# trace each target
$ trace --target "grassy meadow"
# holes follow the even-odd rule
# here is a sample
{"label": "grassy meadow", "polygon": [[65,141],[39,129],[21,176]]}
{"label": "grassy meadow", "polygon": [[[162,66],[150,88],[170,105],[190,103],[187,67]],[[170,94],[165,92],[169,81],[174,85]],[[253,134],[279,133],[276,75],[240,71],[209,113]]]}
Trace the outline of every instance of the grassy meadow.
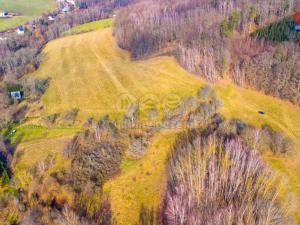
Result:
{"label": "grassy meadow", "polygon": [[1,31],[21,25],[26,22],[31,20],[35,17],[40,15],[43,13],[48,12],[56,8],[55,1],[53,0],[0,0],[0,11],[4,11],[22,13],[20,14],[22,15],[7,19],[0,19],[0,31]]}
{"label": "grassy meadow", "polygon": [[[118,48],[114,39],[110,28],[103,29],[96,29],[98,30],[82,34],[66,37],[50,42],[44,50],[44,60],[38,71],[31,75],[43,78],[51,77],[50,85],[41,101],[43,108],[34,116],[41,117],[57,113],[62,114],[73,108],[79,108],[77,123],[82,124],[89,116],[97,119],[104,114],[116,115],[122,113],[122,108],[119,103],[124,97],[132,101],[154,98],[157,108],[162,108],[171,96],[186,96],[193,95],[204,84],[202,80],[190,74],[180,67],[174,58],[165,56],[139,61],[131,61],[129,53]],[[299,172],[300,156],[300,109],[290,104],[254,91],[239,88],[229,83],[221,83],[214,86],[218,97],[223,101],[224,106],[221,112],[225,117],[241,119],[250,124],[257,126],[268,124],[290,136],[297,144],[297,151],[295,155],[285,156],[264,155],[264,158],[279,172],[286,178],[290,191],[300,198]],[[156,208],[160,204],[166,178],[165,171],[165,162],[168,155],[169,147],[175,139],[175,133],[169,132],[160,134],[154,137],[146,154],[139,159],[134,160],[127,157],[123,161],[120,174],[105,184],[104,189],[110,196],[113,212],[119,224],[133,224],[138,221],[139,214],[138,210],[144,202]],[[31,127],[36,122],[30,122],[16,128],[23,138],[17,147],[16,155],[20,152],[20,159],[13,165],[18,177],[26,177],[26,168],[40,160],[44,160],[49,154],[56,154],[57,169],[64,165],[60,150],[71,135],[78,131],[76,127],[65,129],[61,128]],[[300,207],[298,207],[297,218],[300,223]],[[261,116],[257,111],[264,111],[267,115]]]}

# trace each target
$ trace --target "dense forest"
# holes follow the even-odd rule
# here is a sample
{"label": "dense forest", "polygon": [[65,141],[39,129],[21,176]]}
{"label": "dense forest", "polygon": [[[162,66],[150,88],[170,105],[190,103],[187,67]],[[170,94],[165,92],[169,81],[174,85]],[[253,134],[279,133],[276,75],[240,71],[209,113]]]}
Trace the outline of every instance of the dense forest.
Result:
{"label": "dense forest", "polygon": [[[191,72],[204,77],[209,81],[214,82],[228,76],[238,85],[255,88],[266,93],[280,98],[289,100],[296,104],[300,104],[299,92],[300,88],[299,59],[299,46],[297,36],[291,38],[290,42],[275,43],[271,38],[267,38],[259,33],[252,33],[256,28],[266,26],[271,23],[292,14],[299,5],[299,1],[264,0],[260,1],[250,0],[228,1],[211,1],[207,0],[197,1],[190,0],[186,1],[153,1],[142,1],[121,10],[116,19],[114,33],[120,47],[129,50],[133,59],[145,57],[155,53],[168,54],[174,55],[182,66]],[[283,36],[284,29],[290,29],[290,23],[286,23],[284,27],[265,29],[276,37]],[[279,41],[287,41],[283,39]]]}

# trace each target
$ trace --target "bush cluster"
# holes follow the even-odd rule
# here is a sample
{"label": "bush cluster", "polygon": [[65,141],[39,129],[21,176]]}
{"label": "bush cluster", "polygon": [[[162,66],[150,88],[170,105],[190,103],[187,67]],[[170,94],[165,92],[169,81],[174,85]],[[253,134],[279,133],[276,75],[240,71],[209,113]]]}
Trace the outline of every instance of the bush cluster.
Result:
{"label": "bush cluster", "polygon": [[71,161],[71,166],[68,179],[72,187],[78,192],[82,191],[87,184],[90,183],[92,187],[101,188],[104,182],[119,171],[121,161],[124,154],[125,148],[118,130],[108,117],[104,117],[99,122],[91,121],[88,123],[90,124],[85,131],[76,135],[70,143],[64,148],[64,153]]}

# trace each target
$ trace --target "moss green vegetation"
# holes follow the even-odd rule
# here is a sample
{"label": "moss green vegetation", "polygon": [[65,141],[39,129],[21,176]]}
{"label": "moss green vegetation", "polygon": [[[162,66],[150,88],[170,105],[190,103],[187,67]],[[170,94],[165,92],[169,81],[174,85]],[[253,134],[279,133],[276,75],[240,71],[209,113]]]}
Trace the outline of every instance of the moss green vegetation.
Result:
{"label": "moss green vegetation", "polygon": [[31,20],[35,17],[41,15],[41,14],[52,10],[56,8],[55,1],[53,0],[4,0],[0,0],[0,11],[4,10],[10,12],[14,12],[21,13],[21,16],[17,16],[12,18],[6,19],[0,19],[0,31],[21,25],[26,22]]}
{"label": "moss green vegetation", "polygon": [[[129,54],[116,46],[111,29],[100,29],[95,31],[83,34],[66,37],[50,42],[46,47],[44,51],[46,57],[40,68],[34,75],[40,77],[51,77],[50,85],[42,99],[43,110],[38,116],[42,117],[56,113],[62,114],[73,108],[79,108],[78,121],[82,123],[90,116],[98,118],[105,114],[114,114],[119,111],[118,104],[123,95],[132,100],[155,97],[157,107],[161,107],[165,100],[175,95],[185,96],[193,95],[205,82],[188,73],[179,66],[174,58],[164,56],[141,61],[131,61]],[[265,156],[266,160],[275,168],[286,177],[289,188],[298,198],[300,194],[299,178],[300,148],[300,109],[290,104],[254,91],[242,89],[227,83],[222,83],[214,87],[218,96],[223,101],[224,106],[221,112],[226,118],[238,118],[252,125],[259,126],[267,124],[291,137],[297,144],[298,150],[296,154],[291,156]],[[169,133],[155,136],[148,151],[142,158],[134,160],[127,158],[123,161],[121,174],[110,181],[105,185],[105,191],[109,192],[112,203],[113,212],[119,224],[131,224],[138,220],[138,210],[144,202],[154,207],[160,205],[165,179],[165,162],[169,147],[174,140],[175,134]],[[46,136],[40,131],[32,136],[32,128],[28,127],[24,131],[29,138],[22,141],[18,147],[16,153],[21,152],[20,160],[16,162],[14,168],[20,178],[26,175],[26,168],[50,154],[55,154],[58,168],[65,165],[59,150],[72,132],[60,133],[53,128],[56,135]],[[300,222],[300,207],[296,214]],[[260,115],[257,111],[265,111],[266,115]]]}
{"label": "moss green vegetation", "polygon": [[261,28],[256,31],[252,34],[251,35],[255,37],[257,36],[258,38],[263,39],[269,40],[275,42],[280,42],[289,41],[293,39],[295,35],[293,31],[293,21],[291,16],[290,16],[269,25]]}
{"label": "moss green vegetation", "polygon": [[230,38],[232,35],[233,31],[235,28],[239,20],[240,14],[240,13],[236,11],[234,12],[233,12],[229,20],[223,20],[221,23],[220,27],[222,32],[225,37]]}
{"label": "moss green vegetation", "polygon": [[113,22],[113,18],[107,18],[109,19],[105,19],[88,23],[73,27],[73,28],[68,31],[65,32],[61,35],[64,36],[73,35],[87,32],[96,30],[101,29],[107,28],[112,26]]}

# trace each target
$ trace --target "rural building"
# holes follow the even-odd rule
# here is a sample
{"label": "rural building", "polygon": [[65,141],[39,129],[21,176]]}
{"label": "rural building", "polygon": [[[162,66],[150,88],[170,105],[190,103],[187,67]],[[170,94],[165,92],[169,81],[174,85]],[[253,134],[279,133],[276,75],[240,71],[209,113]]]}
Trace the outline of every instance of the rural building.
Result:
{"label": "rural building", "polygon": [[0,17],[8,17],[8,12],[4,11],[0,12]]}
{"label": "rural building", "polygon": [[22,35],[25,33],[25,28],[23,26],[19,26],[21,27],[18,27],[17,32],[17,34]]}
{"label": "rural building", "polygon": [[14,91],[10,92],[10,97],[16,100],[21,100],[22,99],[22,95],[21,91]]}
{"label": "rural building", "polygon": [[294,26],[294,30],[296,31],[300,31],[300,12],[296,12],[298,13],[295,13],[293,18]]}

